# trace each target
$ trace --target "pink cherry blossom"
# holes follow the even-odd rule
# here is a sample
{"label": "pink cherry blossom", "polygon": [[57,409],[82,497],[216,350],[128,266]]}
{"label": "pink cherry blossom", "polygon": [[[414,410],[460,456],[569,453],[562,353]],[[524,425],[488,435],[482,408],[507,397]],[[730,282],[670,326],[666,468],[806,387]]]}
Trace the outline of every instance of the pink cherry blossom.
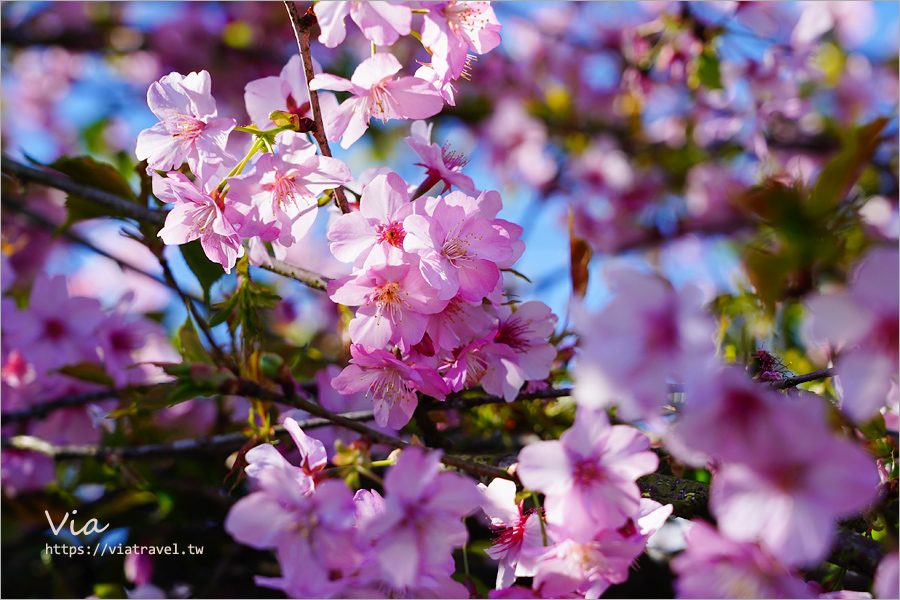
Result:
{"label": "pink cherry blossom", "polygon": [[580,408],[572,427],[557,440],[531,443],[520,451],[518,474],[524,486],[545,493],[545,507],[548,523],[560,525],[573,522],[595,524],[596,529],[586,527],[568,533],[578,543],[586,543],[597,529],[620,527],[639,508],[640,492],[635,482],[638,477],[654,472],[658,464],[658,457],[649,450],[649,439],[634,427],[622,425],[610,426],[605,412]]}
{"label": "pink cherry blossom", "polygon": [[172,209],[167,215],[165,224],[159,235],[167,245],[180,245],[199,238],[204,251],[209,259],[223,266],[228,274],[236,262],[244,253],[238,228],[240,224],[241,215],[226,205],[226,201],[215,187],[204,193],[182,173],[172,171],[164,179],[154,175],[153,182],[154,194],[163,201],[175,203]]}
{"label": "pink cherry blossom", "polygon": [[703,521],[696,521],[687,536],[687,549],[672,561],[672,568],[679,577],[675,582],[677,598],[812,598],[816,596],[813,589],[786,565],[775,558],[757,543],[734,541]]}
{"label": "pink cherry blossom", "polygon": [[857,444],[835,437],[825,425],[822,411],[808,407],[804,415],[784,413],[783,418],[790,419],[790,434],[773,438],[768,445],[748,451],[740,462],[725,463],[716,474],[711,485],[710,508],[724,534],[738,541],[761,541],[775,557],[786,563],[799,566],[824,559],[834,538],[834,527],[838,518],[863,509],[875,498],[878,476],[874,461]]}
{"label": "pink cherry blossom", "polygon": [[900,575],[898,575],[900,562],[897,551],[887,554],[881,561],[876,570],[873,591],[876,598],[884,599],[900,597]]}
{"label": "pink cherry blossom", "polygon": [[374,404],[374,411],[376,422],[381,427],[387,426],[393,429],[400,429],[409,422],[418,403],[416,390],[442,401],[449,389],[434,369],[423,363],[406,364],[387,351],[354,344],[351,348],[351,363],[331,382],[334,389],[340,393],[347,394],[366,391],[366,395]]}
{"label": "pink cherry blossom", "polygon": [[269,119],[269,114],[276,110],[283,110],[301,117],[312,118],[307,85],[300,55],[294,54],[277,77],[273,76],[266,77],[249,82],[245,87],[244,99],[247,112],[252,122],[263,130],[275,126]]}
{"label": "pink cherry blossom", "polygon": [[248,223],[241,228],[241,236],[259,235],[265,241],[277,240],[282,246],[290,246],[306,235],[315,220],[318,210],[317,196],[346,182],[352,178],[349,168],[339,159],[317,155],[316,147],[301,134],[287,130],[283,135],[280,154],[264,154],[250,171],[229,179],[229,201],[235,201],[234,209],[246,214],[246,220],[254,224],[252,230]]}
{"label": "pink cherry blossom", "polygon": [[431,203],[430,215],[413,214],[404,220],[404,228],[407,232],[404,243],[404,250],[420,255],[419,268],[425,280],[438,291],[438,298],[448,300],[459,294],[467,301],[478,302],[492,292],[501,276],[496,263],[506,260],[512,253],[510,242],[489,220],[469,217],[465,208],[439,200]]}
{"label": "pink cherry blossom", "polygon": [[51,279],[40,274],[32,287],[28,309],[11,315],[4,314],[2,329],[5,344],[18,350],[26,362],[31,363],[37,376],[41,378],[45,377],[47,370],[82,361],[97,361],[97,329],[104,319],[98,300],[81,297],[69,297],[65,276],[57,276]]}
{"label": "pink cherry blossom", "polygon": [[373,248],[380,245],[385,247],[378,258],[391,254],[390,247],[401,251],[406,234],[402,221],[413,212],[414,204],[410,202],[406,183],[396,173],[390,172],[377,176],[363,188],[359,210],[342,215],[333,222],[328,233],[331,252],[339,260],[352,263],[357,267],[364,267]]}
{"label": "pink cherry blossom", "polygon": [[606,275],[614,291],[613,298],[598,315],[579,318],[579,330],[588,332],[576,372],[578,384],[576,400],[585,406],[598,407],[618,405],[619,415],[626,420],[648,419],[658,421],[660,407],[667,402],[669,380],[683,381],[693,369],[702,369],[715,352],[713,339],[714,323],[709,314],[702,309],[699,289],[693,286],[677,291],[666,281],[656,276],[627,269],[617,269]]}
{"label": "pink cherry blossom", "polygon": [[310,89],[315,90],[323,89],[352,92],[354,96],[344,101],[329,117],[326,127],[334,141],[341,137],[341,146],[346,149],[361,137],[368,127],[368,121],[373,117],[386,121],[390,119],[423,119],[437,114],[443,106],[443,99],[430,83],[414,77],[402,77],[394,81],[393,77],[401,68],[401,64],[392,54],[378,53],[359,64],[350,80],[328,74],[317,74],[310,83]]}
{"label": "pink cherry blossom", "polygon": [[422,276],[415,261],[404,263],[375,266],[340,279],[329,281],[327,287],[328,295],[334,302],[348,306],[360,306],[349,327],[351,339],[354,343],[380,348],[389,343],[397,344],[404,351],[422,340],[428,320],[427,315],[437,313],[444,309],[448,301],[436,298],[431,287]]}
{"label": "pink cherry blossom", "polygon": [[[598,599],[611,585],[624,582],[627,578],[634,559],[639,556],[646,546],[647,539],[663,525],[674,508],[670,505],[663,506],[649,499],[641,499],[639,505],[624,526],[617,528],[594,529],[591,522],[581,522],[574,515],[562,530],[571,533],[576,527],[581,530],[576,538],[568,537],[549,547],[535,559],[535,572],[532,587],[544,597],[561,597],[574,591],[585,598]],[[585,530],[595,532],[586,541],[575,541],[584,538]]]}
{"label": "pink cherry blossom", "polygon": [[429,321],[426,331],[437,347],[450,350],[460,347],[470,340],[474,340],[487,335],[491,330],[492,324],[492,318],[485,310],[482,303],[470,303],[458,295],[449,301],[444,310],[429,317]]}
{"label": "pink cherry blossom", "polygon": [[314,9],[321,31],[319,41],[327,47],[334,48],[344,41],[346,34],[344,20],[348,14],[359,27],[365,38],[371,41],[378,46],[391,46],[402,36],[409,35],[412,15],[408,2],[368,2],[354,1],[352,2],[325,2],[315,4]]}
{"label": "pink cherry blossom", "polygon": [[502,305],[497,308],[499,320],[494,340],[496,346],[509,348],[514,352],[515,360],[503,358],[505,352],[499,348],[497,353],[500,359],[487,374],[482,382],[483,387],[490,393],[503,396],[507,402],[513,401],[526,381],[546,379],[550,373],[550,364],[556,356],[556,348],[546,340],[553,332],[557,323],[557,318],[545,303],[537,301],[530,301],[520,304],[514,313],[508,305]]}
{"label": "pink cherry blossom", "polygon": [[449,72],[454,80],[464,73],[468,49],[478,54],[483,54],[497,47],[501,40],[499,32],[501,27],[489,2],[451,2],[427,2],[429,12],[425,14],[421,37],[423,45],[434,55],[433,60],[439,72]]}
{"label": "pink cherry blossom", "polygon": [[441,451],[435,451],[426,453],[416,447],[406,447],[385,477],[384,513],[364,525],[364,533],[373,541],[378,563],[388,582],[397,588],[418,587],[428,582],[430,572],[444,569],[450,558],[452,549],[464,545],[469,535],[461,518],[471,513],[478,507],[481,496],[472,480],[440,468]]}
{"label": "pink cherry blossom", "polygon": [[491,337],[477,340],[453,351],[451,358],[447,358],[440,368],[441,373],[451,390],[456,391],[481,383],[485,390],[490,393],[507,397],[517,395],[525,381],[517,362],[516,354],[512,349],[504,344],[494,343]]}
{"label": "pink cherry blossom", "polygon": [[874,250],[860,263],[848,291],[816,296],[807,301],[812,315],[811,331],[816,338],[827,340],[840,352],[835,364],[843,399],[841,408],[856,421],[868,421],[887,403],[892,384],[898,377],[900,319],[897,306],[900,301],[898,274],[898,250],[893,248]]}
{"label": "pink cherry blossom", "polygon": [[433,185],[438,182],[443,182],[444,187],[442,193],[446,193],[453,186],[468,195],[475,195],[476,191],[472,179],[460,172],[467,163],[467,159],[460,154],[449,150],[449,145],[439,146],[431,142],[431,134],[433,125],[422,121],[415,121],[411,126],[410,136],[404,139],[423,162],[417,164],[427,169],[427,180],[421,187],[428,191],[425,187],[429,181]]}
{"label": "pink cherry blossom", "polygon": [[483,495],[481,507],[485,514],[490,518],[492,527],[496,533],[493,546],[485,551],[488,555],[499,562],[496,589],[510,587],[517,577],[529,577],[535,575],[529,556],[536,554],[543,548],[543,535],[539,514],[533,510],[524,515],[521,502],[515,503],[516,487],[514,482],[502,479],[495,479],[487,486],[479,482],[478,487]]}
{"label": "pink cherry blossom", "polygon": [[148,168],[166,171],[177,169],[186,161],[194,173],[199,174],[202,167],[236,160],[225,149],[228,137],[236,122],[229,118],[217,118],[216,104],[210,92],[211,82],[208,71],[199,72],[192,72],[186,76],[173,72],[152,84],[148,91],[148,103],[152,111],[161,121],[152,127],[141,132],[138,137],[136,152],[138,160],[148,160]]}

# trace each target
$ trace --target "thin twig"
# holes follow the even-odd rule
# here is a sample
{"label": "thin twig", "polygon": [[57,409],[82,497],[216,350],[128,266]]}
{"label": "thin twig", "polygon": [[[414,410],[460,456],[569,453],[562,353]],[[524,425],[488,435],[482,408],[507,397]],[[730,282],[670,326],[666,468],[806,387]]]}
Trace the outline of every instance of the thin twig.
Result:
{"label": "thin twig", "polygon": [[54,399],[37,402],[29,408],[0,414],[0,425],[5,425],[9,423],[40,417],[49,412],[60,409],[118,397],[136,390],[136,388],[126,389],[108,389],[77,394]]}
{"label": "thin twig", "polygon": [[[130,263],[98,247],[80,235],[68,229],[61,233],[61,236],[72,242],[80,245],[116,263],[120,268],[130,270],[166,287],[170,287],[169,283],[164,279]],[[55,231],[59,226],[43,216],[27,208],[24,203],[7,197],[2,199],[2,203],[9,206],[14,211],[28,218],[36,224],[47,229]],[[202,302],[201,298],[185,292],[187,296],[196,302]]]}
{"label": "thin twig", "polygon": [[[33,451],[57,460],[88,458],[102,459],[111,456],[123,458],[141,458],[220,448],[239,447],[247,441],[248,435],[242,431],[208,437],[177,440],[173,442],[135,446],[66,445],[57,445],[33,436],[25,435],[2,438],[2,447]],[[315,418],[299,422],[300,427],[306,430],[335,425],[331,420]],[[370,421],[375,418],[371,411],[344,413],[342,417],[351,421]],[[275,436],[283,436],[286,432],[282,425],[278,425],[273,428]]]}
{"label": "thin twig", "polygon": [[[361,423],[347,419],[324,408],[296,394],[292,382],[282,383],[283,394],[279,394],[268,389],[251,380],[240,379],[227,382],[228,390],[221,390],[226,393],[254,397],[279,402],[302,409],[310,414],[330,421],[336,424],[364,435],[376,443],[381,443],[397,448],[406,448],[412,444],[399,438],[387,434]],[[443,463],[481,476],[498,477],[515,481],[516,478],[503,469],[487,465],[478,464],[450,454],[444,454],[441,459]]]}
{"label": "thin twig", "polygon": [[[291,0],[285,0],[284,3],[294,30],[303,64],[307,87],[309,94],[311,108],[316,127],[313,133],[323,155],[328,157],[332,156],[325,132],[323,119],[317,93],[315,90],[309,89],[309,83],[315,77],[309,42],[310,34],[309,29],[318,22],[311,8],[302,18],[298,13],[295,3]],[[343,214],[349,213],[350,209],[342,188],[338,186],[334,191],[335,203]]]}
{"label": "thin twig", "polygon": [[829,378],[834,376],[834,368],[832,367],[805,374],[789,377],[772,383],[772,387],[779,389],[786,389],[797,386],[797,385],[817,380]]}
{"label": "thin twig", "polygon": [[324,291],[327,289],[327,284],[330,279],[321,275],[300,267],[295,266],[271,257],[269,266],[264,264],[259,267],[272,272],[299,281],[314,289]]}
{"label": "thin twig", "polygon": [[221,365],[228,366],[231,370],[235,370],[228,360],[223,350],[218,346],[213,338],[208,322],[199,312],[194,303],[186,293],[181,290],[176,281],[173,273],[164,255],[160,252],[157,257],[164,271],[165,278],[182,299],[188,311],[193,317],[199,329],[203,332],[215,355],[216,362]]}
{"label": "thin twig", "polygon": [[112,210],[139,221],[162,225],[165,221],[166,216],[165,212],[147,208],[126,198],[86,185],[76,182],[63,175],[26,166],[3,155],[1,162],[3,172],[23,180],[29,180],[47,186],[62,190],[70,194],[92,200]]}

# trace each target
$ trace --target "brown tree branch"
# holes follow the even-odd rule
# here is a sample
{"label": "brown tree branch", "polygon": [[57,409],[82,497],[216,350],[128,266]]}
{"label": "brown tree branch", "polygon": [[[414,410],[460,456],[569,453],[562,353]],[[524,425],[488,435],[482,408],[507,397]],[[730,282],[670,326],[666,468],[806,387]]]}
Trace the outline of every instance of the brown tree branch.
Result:
{"label": "brown tree branch", "polygon": [[272,272],[301,282],[313,289],[324,291],[327,289],[327,284],[330,279],[321,275],[300,267],[295,266],[283,261],[274,258],[270,258],[271,265],[262,265],[259,267]]}
{"label": "brown tree branch", "polygon": [[822,379],[833,377],[835,375],[833,366],[832,367],[805,374],[789,377],[772,383],[772,387],[779,389],[787,389],[796,386],[800,384]]}
{"label": "brown tree branch", "polygon": [[21,164],[3,155],[0,161],[0,170],[23,181],[32,181],[50,187],[62,190],[70,194],[89,199],[117,212],[139,221],[160,225],[164,224],[166,217],[166,212],[159,210],[150,209],[127,199],[93,187],[76,182],[61,174],[38,169]]}
{"label": "brown tree branch", "polygon": [[[247,441],[248,437],[243,431],[207,437],[186,439],[165,443],[134,446],[66,445],[57,445],[33,436],[25,435],[8,437],[4,436],[0,442],[3,448],[8,448],[33,451],[57,460],[89,458],[101,459],[113,456],[121,458],[143,458],[212,449],[233,447],[237,449]],[[298,423],[302,429],[312,429],[335,425],[331,420],[313,418]],[[375,419],[372,411],[358,411],[340,415],[351,421],[369,421]],[[282,425],[278,425],[273,427],[275,436],[282,436],[287,433]]]}
{"label": "brown tree branch", "polygon": [[[294,30],[303,64],[307,87],[309,94],[311,108],[316,127],[313,133],[323,155],[328,157],[332,155],[325,132],[323,119],[317,92],[309,88],[309,84],[315,75],[309,43],[310,33],[309,29],[318,22],[311,8],[302,18],[298,13],[295,3],[291,0],[285,0],[284,3],[290,18]],[[349,213],[350,209],[342,188],[339,186],[334,189],[335,204],[343,214]]]}

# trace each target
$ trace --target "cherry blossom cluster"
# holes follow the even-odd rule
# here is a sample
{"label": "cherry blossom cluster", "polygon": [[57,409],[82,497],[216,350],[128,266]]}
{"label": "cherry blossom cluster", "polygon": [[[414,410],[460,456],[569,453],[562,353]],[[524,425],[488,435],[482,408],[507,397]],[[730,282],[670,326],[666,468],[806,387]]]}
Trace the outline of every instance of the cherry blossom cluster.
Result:
{"label": "cherry blossom cluster", "polygon": [[[821,591],[807,585],[794,569],[823,560],[833,544],[838,518],[866,509],[875,498],[879,477],[874,460],[854,441],[829,427],[824,398],[787,396],[771,389],[765,378],[750,380],[742,369],[722,364],[715,354],[711,316],[702,309],[697,290],[690,287],[677,291],[656,275],[618,269],[609,274],[615,295],[597,315],[582,314],[580,327],[586,340],[576,369],[577,401],[584,408],[613,407],[627,420],[651,422],[660,433],[666,450],[685,463],[712,471],[710,510],[718,525],[718,532],[701,523],[688,538],[688,551],[672,565],[681,578],[676,584],[682,597],[732,597],[753,590],[753,596],[817,597]],[[839,357],[841,380],[865,381],[872,395],[845,396],[844,409],[851,418],[871,419],[879,410],[887,417],[898,409],[888,391],[897,389],[896,346],[882,341],[896,338],[895,287],[880,285],[884,279],[896,278],[897,250],[876,250],[862,262],[852,287],[846,292],[812,298],[813,324],[828,339],[849,341]],[[673,381],[684,381],[684,399],[676,419],[663,418],[662,406],[668,403],[666,386]],[[835,315],[859,315],[860,325],[842,331],[835,321]],[[722,570],[722,576],[710,579],[693,576],[702,566]],[[853,356],[871,352],[858,371],[853,370]],[[853,338],[839,337],[851,330]]]}
{"label": "cherry blossom cluster", "polygon": [[[167,376],[150,362],[171,359],[173,351],[168,342],[165,330],[155,322],[128,313],[129,298],[124,298],[114,310],[104,312],[99,301],[93,298],[69,295],[66,277],[60,276],[50,278],[42,274],[35,279],[27,309],[19,310],[12,298],[4,297],[2,303],[2,392],[4,413],[28,409],[37,403],[71,395],[101,390],[105,386],[61,373],[60,368],[85,363],[102,366],[100,372],[119,386],[159,382]],[[53,443],[74,444],[98,443],[102,428],[113,428],[116,422],[105,418],[115,402],[101,399],[94,403],[56,410],[42,420],[3,426],[4,435],[27,433]],[[10,494],[41,488],[56,477],[52,459],[33,452],[4,449],[2,456],[3,489]]]}
{"label": "cherry blossom cluster", "polygon": [[363,190],[359,209],[334,220],[328,234],[334,256],[355,266],[352,274],[328,283],[329,298],[340,304],[359,307],[349,325],[352,362],[332,383],[341,394],[367,391],[375,405],[376,423],[398,429],[408,423],[417,405],[417,391],[442,401],[448,393],[478,384],[491,393],[513,400],[526,381],[546,379],[555,351],[547,339],[556,326],[556,316],[541,302],[525,302],[515,310],[503,303],[501,268],[511,267],[524,250],[520,227],[496,217],[502,205],[498,192],[488,191],[473,197],[457,190],[440,197],[421,197],[410,201],[407,183],[392,171],[376,176]]}
{"label": "cherry blossom cluster", "polygon": [[256,577],[257,584],[281,590],[292,598],[375,597],[467,597],[467,589],[449,577],[455,569],[451,551],[464,545],[469,537],[462,518],[475,511],[481,498],[473,481],[440,468],[441,451],[426,452],[414,446],[403,450],[384,478],[384,496],[375,490],[360,489],[354,495],[341,479],[328,479],[323,470],[328,460],[322,443],[306,435],[292,418],[283,421],[300,453],[301,466],[293,466],[269,443],[248,451],[246,472],[255,490],[232,507],[225,522],[226,531],[240,542],[260,549],[275,549],[283,571],[280,578]]}
{"label": "cherry blossom cluster", "polygon": [[656,470],[659,458],[649,450],[649,439],[635,428],[625,425],[611,426],[605,411],[580,409],[573,426],[557,440],[531,443],[520,452],[516,472],[526,488],[544,494],[544,514],[535,511],[523,512],[523,503],[515,503],[516,487],[511,481],[496,479],[488,486],[479,485],[484,495],[481,506],[497,532],[494,545],[486,552],[500,562],[496,586],[500,590],[510,587],[518,577],[532,577],[532,588],[537,597],[551,598],[568,597],[599,598],[609,586],[626,581],[632,563],[643,551],[650,536],[661,527],[672,512],[672,506],[641,498],[635,479]]}
{"label": "cherry blossom cluster", "polygon": [[[247,248],[254,265],[268,262],[267,242],[278,259],[284,258],[287,249],[306,235],[316,218],[319,194],[351,181],[352,175],[344,163],[329,156],[321,156],[310,140],[294,131],[266,130],[279,138],[277,146],[259,137],[241,162],[226,150],[236,121],[218,116],[208,72],[187,74],[172,73],[155,82],[148,91],[148,106],[161,121],[139,135],[136,150],[138,160],[146,160],[156,196],[173,206],[159,235],[167,245],[180,245],[199,238],[206,255],[229,272]],[[323,94],[322,119],[328,139],[348,148],[364,134],[371,119],[422,119],[439,113],[446,102],[453,103],[452,82],[464,74],[468,50],[483,54],[500,44],[499,25],[488,1],[427,3],[420,36],[434,62],[417,70],[417,75],[393,78],[403,67],[395,56],[383,51],[360,63],[350,80],[320,72],[306,86],[299,56],[290,60],[279,78],[267,77],[246,85],[245,107],[257,126],[271,122],[269,116],[275,109],[304,117],[312,116],[308,90],[334,90],[353,94],[339,106],[333,96]],[[410,35],[411,3],[399,2],[372,5],[342,2],[317,4],[317,11],[322,13],[320,41],[334,48],[345,36],[344,18],[349,14],[375,46],[392,45],[402,35]],[[244,167],[258,150],[266,151],[245,174]],[[197,178],[193,181],[177,170],[184,163]]]}

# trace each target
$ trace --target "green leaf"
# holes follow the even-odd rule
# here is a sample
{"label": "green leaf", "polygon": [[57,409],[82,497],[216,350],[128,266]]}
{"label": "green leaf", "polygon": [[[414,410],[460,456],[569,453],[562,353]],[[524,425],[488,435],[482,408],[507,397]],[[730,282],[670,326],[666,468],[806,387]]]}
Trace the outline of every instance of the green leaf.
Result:
{"label": "green leaf", "polygon": [[114,383],[113,379],[108,375],[103,365],[92,362],[84,361],[76,364],[64,366],[57,371],[74,378],[113,387]]}
{"label": "green leaf", "polygon": [[204,251],[199,240],[195,240],[179,246],[179,247],[188,266],[196,277],[202,288],[205,302],[209,305],[209,295],[211,287],[225,274],[224,270],[222,266],[209,260]]}
{"label": "green leaf", "polygon": [[200,340],[196,330],[189,316],[185,323],[179,330],[179,339],[181,347],[181,353],[187,362],[200,362],[212,365],[214,362],[210,357]]}
{"label": "green leaf", "polygon": [[98,598],[103,599],[116,599],[129,597],[122,585],[114,583],[102,583],[100,584],[95,584],[93,590],[93,595]]}
{"label": "green leaf", "polygon": [[210,329],[226,321],[230,317],[238,303],[240,297],[240,293],[234,293],[226,301],[216,304],[215,308],[219,310],[210,320],[209,323]]}
{"label": "green leaf", "polygon": [[[106,163],[97,161],[88,156],[74,157],[63,156],[47,166],[52,168],[66,175],[76,182],[105,191],[137,203],[137,198],[128,183],[114,167]],[[74,223],[82,220],[105,217],[126,217],[123,213],[78,195],[70,194],[66,198],[67,217],[66,221],[57,231],[62,232]]]}
{"label": "green leaf", "polygon": [[810,213],[814,216],[823,215],[836,207],[846,199],[851,189],[873,157],[881,141],[881,133],[888,122],[887,118],[882,117],[847,134],[840,152],[824,166],[816,182],[809,204]]}
{"label": "green leaf", "polygon": [[697,76],[701,85],[708,89],[723,89],[721,80],[719,59],[707,48],[697,59]]}

